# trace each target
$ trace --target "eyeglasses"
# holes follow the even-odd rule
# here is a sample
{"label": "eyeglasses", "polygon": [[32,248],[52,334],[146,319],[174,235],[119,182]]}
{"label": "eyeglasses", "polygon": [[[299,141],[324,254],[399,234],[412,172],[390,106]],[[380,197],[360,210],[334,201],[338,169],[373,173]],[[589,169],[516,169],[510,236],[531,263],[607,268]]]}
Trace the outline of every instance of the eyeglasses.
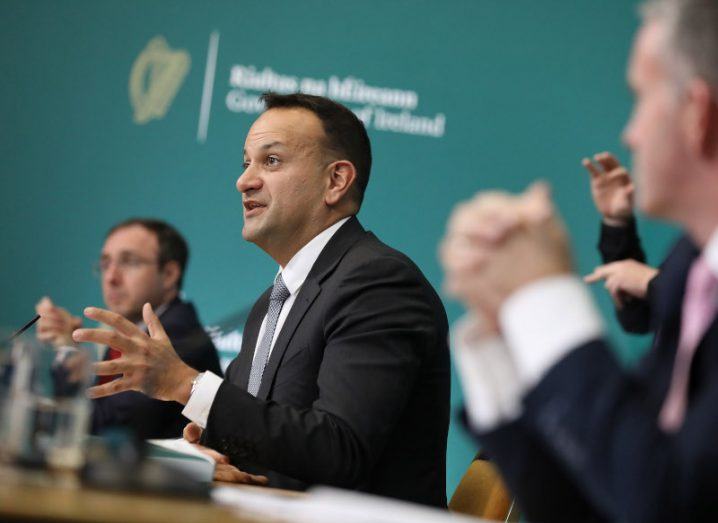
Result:
{"label": "eyeglasses", "polygon": [[110,258],[103,258],[101,259],[93,265],[93,274],[98,277],[102,276],[114,264],[117,269],[123,272],[130,272],[136,270],[145,265],[155,265],[160,262],[157,260],[151,260],[130,254],[123,254],[118,259],[114,260]]}

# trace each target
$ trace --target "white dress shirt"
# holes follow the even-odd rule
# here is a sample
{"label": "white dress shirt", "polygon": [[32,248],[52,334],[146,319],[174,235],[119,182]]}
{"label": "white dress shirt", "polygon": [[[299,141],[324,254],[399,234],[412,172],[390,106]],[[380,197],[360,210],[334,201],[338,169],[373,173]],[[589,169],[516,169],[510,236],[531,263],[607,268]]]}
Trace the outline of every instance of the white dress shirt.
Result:
{"label": "white dress shirt", "polygon": [[[284,268],[279,267],[278,275],[280,272],[290,295],[284,303],[280,313],[270,346],[269,359],[277,338],[302,286],[315,262],[326,245],[336,232],[351,217],[346,217],[331,226],[316,236],[296,253]],[[182,413],[186,417],[205,429],[211,407],[218,390],[223,380],[218,376],[206,370],[201,376]],[[257,353],[256,349],[262,338],[266,329],[266,312],[258,334],[255,349],[255,357]]]}
{"label": "white dress shirt", "polygon": [[[499,321],[503,338],[486,336],[482,331],[480,322],[475,316],[468,314],[456,324],[452,338],[455,342],[454,357],[461,380],[469,423],[478,431],[486,431],[520,416],[522,397],[539,383],[549,370],[574,349],[593,339],[603,336],[604,328],[598,311],[585,284],[576,276],[567,275],[543,279],[523,287],[508,298],[500,310]],[[718,277],[718,229],[712,235],[704,250],[706,260],[713,273]]]}

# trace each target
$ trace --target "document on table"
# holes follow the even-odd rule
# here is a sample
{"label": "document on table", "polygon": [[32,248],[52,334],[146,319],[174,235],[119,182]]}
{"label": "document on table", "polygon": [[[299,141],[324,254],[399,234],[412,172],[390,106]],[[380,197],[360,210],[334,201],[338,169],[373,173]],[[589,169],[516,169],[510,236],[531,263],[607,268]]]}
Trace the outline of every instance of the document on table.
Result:
{"label": "document on table", "polygon": [[148,454],[149,459],[159,461],[174,469],[183,471],[198,481],[210,483],[213,480],[215,463],[213,459],[200,451],[194,446],[182,438],[177,439],[152,439],[146,441],[149,447]]}
{"label": "document on table", "polygon": [[339,520],[343,523],[476,523],[484,520],[451,513],[438,509],[356,492],[324,487],[313,488],[305,496],[295,497],[283,496],[269,490],[265,493],[260,489],[247,490],[228,487],[218,487],[212,490],[212,499],[221,504],[234,507],[241,513],[300,523],[335,523]]}

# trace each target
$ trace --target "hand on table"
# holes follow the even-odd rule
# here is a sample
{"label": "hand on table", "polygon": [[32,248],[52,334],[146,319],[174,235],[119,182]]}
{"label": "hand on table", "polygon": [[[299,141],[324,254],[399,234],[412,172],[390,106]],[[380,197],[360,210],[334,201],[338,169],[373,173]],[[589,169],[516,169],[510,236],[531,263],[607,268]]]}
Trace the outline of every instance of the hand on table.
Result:
{"label": "hand on table", "polygon": [[266,476],[260,475],[255,475],[247,473],[230,464],[217,464],[215,468],[214,479],[216,481],[263,486],[267,486],[269,481]]}
{"label": "hand on table", "polygon": [[187,424],[183,430],[183,435],[184,439],[191,443],[199,450],[210,457],[215,461],[215,467],[214,480],[219,481],[255,485],[268,485],[268,479],[266,476],[250,474],[242,471],[230,463],[228,457],[210,448],[200,445],[199,443],[203,430],[197,423],[192,422]]}
{"label": "hand on table", "polygon": [[190,443],[197,443],[200,441],[203,431],[203,430],[197,423],[191,422],[184,427],[183,432],[183,438]]}

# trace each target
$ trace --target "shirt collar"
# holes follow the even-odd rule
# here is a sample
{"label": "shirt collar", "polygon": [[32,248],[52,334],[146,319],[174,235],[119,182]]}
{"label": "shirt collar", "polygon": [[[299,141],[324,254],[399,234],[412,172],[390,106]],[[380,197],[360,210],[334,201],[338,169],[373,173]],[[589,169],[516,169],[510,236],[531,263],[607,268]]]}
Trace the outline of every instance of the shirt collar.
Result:
{"label": "shirt collar", "polygon": [[316,236],[300,249],[291,259],[284,268],[280,267],[278,273],[281,273],[284,282],[291,295],[295,294],[304,282],[323,249],[339,228],[351,218],[347,217],[340,220],[323,231]]}
{"label": "shirt collar", "polygon": [[[170,303],[174,300],[175,299],[171,300],[158,306],[154,311],[156,316],[161,319],[162,316],[166,311],[169,307]],[[145,331],[147,331],[147,327],[143,320],[139,320],[139,321],[135,323],[136,326]]]}

